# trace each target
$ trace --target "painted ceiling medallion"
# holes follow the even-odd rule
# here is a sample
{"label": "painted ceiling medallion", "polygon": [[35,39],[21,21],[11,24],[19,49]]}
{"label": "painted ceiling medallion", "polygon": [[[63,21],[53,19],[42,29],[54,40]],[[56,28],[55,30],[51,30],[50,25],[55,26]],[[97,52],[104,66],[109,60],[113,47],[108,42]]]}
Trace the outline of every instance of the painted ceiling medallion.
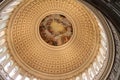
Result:
{"label": "painted ceiling medallion", "polygon": [[44,41],[51,45],[55,46],[59,46],[66,43],[67,42],[68,42],[71,37],[73,33],[72,25],[65,16],[58,14],[54,14],[53,16],[53,14],[48,16],[41,22],[40,27],[40,34]]}

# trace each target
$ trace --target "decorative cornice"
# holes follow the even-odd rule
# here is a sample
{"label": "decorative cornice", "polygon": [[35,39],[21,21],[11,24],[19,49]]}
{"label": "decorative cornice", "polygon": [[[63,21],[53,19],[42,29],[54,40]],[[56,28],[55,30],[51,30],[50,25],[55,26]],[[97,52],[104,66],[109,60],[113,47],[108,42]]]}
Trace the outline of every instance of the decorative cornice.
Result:
{"label": "decorative cornice", "polygon": [[111,71],[107,79],[108,80],[119,80],[120,74],[120,39],[119,34],[111,22],[107,19],[108,22],[111,28],[114,35],[115,45],[115,49],[116,53],[115,51],[115,57],[113,66]]}

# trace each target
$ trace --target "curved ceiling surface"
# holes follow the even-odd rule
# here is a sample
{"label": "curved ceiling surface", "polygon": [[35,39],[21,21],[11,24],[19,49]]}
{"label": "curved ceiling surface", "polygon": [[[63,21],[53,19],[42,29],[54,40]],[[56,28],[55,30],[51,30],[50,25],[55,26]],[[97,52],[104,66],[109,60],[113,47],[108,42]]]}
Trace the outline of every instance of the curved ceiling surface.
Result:
{"label": "curved ceiling surface", "polygon": [[[97,69],[101,68],[103,65],[104,61],[109,54],[106,54],[108,49],[108,44],[106,34],[101,26],[98,22],[98,19],[88,7],[82,3],[76,0],[25,0],[15,7],[13,11],[12,10],[13,9],[8,9],[8,12],[12,11],[12,14],[10,14],[10,17],[7,22],[7,29],[5,29],[6,37],[7,42],[10,55],[17,65],[21,68],[21,72],[25,71],[38,78],[47,79],[69,79],[84,72],[96,61],[101,63],[96,63],[92,66],[95,67],[95,65],[99,65]],[[17,4],[16,2],[12,5]],[[5,12],[7,12],[6,9]]]}

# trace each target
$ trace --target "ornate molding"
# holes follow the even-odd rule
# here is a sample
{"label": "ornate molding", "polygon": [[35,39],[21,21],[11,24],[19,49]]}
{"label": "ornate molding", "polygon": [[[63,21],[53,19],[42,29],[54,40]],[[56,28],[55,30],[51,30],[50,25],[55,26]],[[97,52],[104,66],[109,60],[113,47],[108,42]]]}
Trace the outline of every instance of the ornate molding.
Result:
{"label": "ornate molding", "polygon": [[119,80],[120,76],[120,39],[119,34],[113,25],[109,20],[107,20],[111,28],[114,35],[112,36],[114,36],[115,44],[115,51],[116,49],[115,56],[114,63],[111,71],[107,79],[108,80]]}

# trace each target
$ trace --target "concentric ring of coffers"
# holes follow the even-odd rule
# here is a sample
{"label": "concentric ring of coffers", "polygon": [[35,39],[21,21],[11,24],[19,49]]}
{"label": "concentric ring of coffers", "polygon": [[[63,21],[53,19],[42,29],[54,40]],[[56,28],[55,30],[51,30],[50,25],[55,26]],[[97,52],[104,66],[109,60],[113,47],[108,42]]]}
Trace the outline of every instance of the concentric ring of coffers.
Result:
{"label": "concentric ring of coffers", "polygon": [[[17,80],[18,79],[29,79],[27,80],[31,79],[35,80],[40,79],[35,76],[36,75],[29,76],[29,73],[25,72],[24,73],[20,72],[20,69],[22,69],[18,64],[17,66],[16,62],[14,62],[14,60],[9,52],[9,49],[7,45],[8,43],[6,39],[7,35],[6,34],[7,24],[9,21],[10,15],[11,13],[14,9],[20,2],[23,3],[20,1],[12,1],[14,2],[10,2],[10,4],[9,4],[1,11],[0,22],[0,36],[1,38],[0,43],[1,47],[0,52],[1,54],[0,55],[1,59],[0,57],[0,62],[1,66],[5,69],[1,71],[3,74],[7,74],[4,72],[7,72],[11,79],[12,78]],[[100,24],[102,23],[97,24],[99,25],[101,38],[100,44],[101,42],[101,47],[99,49],[99,53],[95,59],[94,60],[94,61],[87,70],[82,73],[81,73],[77,76],[76,77],[72,77],[73,80],[76,79],[74,80],[84,79],[82,80],[86,79],[84,80],[90,79],[94,79],[97,74],[99,74],[99,72],[103,66],[103,65],[105,62],[106,58],[108,54],[108,47],[107,36],[105,31],[102,25]],[[23,76],[24,75],[26,76]]]}

